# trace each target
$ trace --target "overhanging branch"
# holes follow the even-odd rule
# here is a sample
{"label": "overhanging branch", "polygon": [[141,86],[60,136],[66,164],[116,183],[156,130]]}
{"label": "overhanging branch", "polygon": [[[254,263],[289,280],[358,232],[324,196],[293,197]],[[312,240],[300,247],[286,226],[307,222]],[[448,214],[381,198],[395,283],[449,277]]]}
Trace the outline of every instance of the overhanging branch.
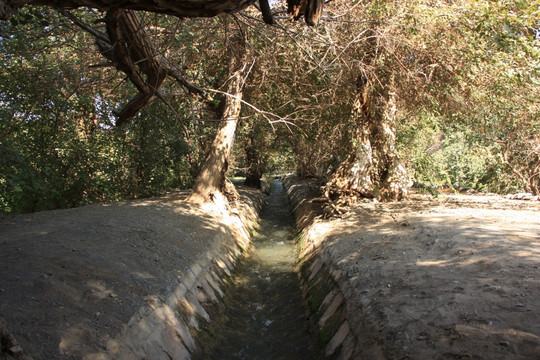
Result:
{"label": "overhanging branch", "polygon": [[117,124],[119,126],[129,121],[145,106],[151,102],[156,96],[160,97],[159,90],[167,76],[174,78],[177,82],[191,93],[201,96],[207,100],[211,99],[203,90],[184,79],[172,66],[168,66],[165,59],[160,59],[139,18],[134,11],[126,10],[108,10],[105,20],[107,33],[100,31],[85,23],[64,8],[59,11],[75,24],[95,37],[97,46],[101,54],[117,69],[125,73],[138,90],[138,94],[119,110],[113,112],[118,117]]}
{"label": "overhanging branch", "polygon": [[72,8],[85,7],[94,8],[106,11],[112,10],[123,9],[146,11],[182,17],[212,17],[221,13],[227,13],[239,11],[252,4],[256,0],[162,0],[158,1],[148,0],[127,0],[121,1],[97,0],[0,0],[0,20],[5,20],[20,8],[25,5],[35,5],[50,6],[56,8]]}
{"label": "overhanging branch", "polygon": [[[181,17],[212,17],[222,13],[232,13],[237,12],[253,4],[257,0],[162,0],[158,1],[152,0],[127,0],[121,1],[99,0],[0,0],[0,20],[6,20],[20,8],[25,5],[32,5],[49,6],[58,9],[69,9],[82,7],[93,8],[105,11],[112,11],[121,9],[139,11],[145,11]],[[320,19],[325,0],[287,0],[289,12],[297,19],[305,15],[306,22],[311,26],[315,25]],[[261,12],[266,23],[273,24],[274,20],[267,0],[259,0]]]}

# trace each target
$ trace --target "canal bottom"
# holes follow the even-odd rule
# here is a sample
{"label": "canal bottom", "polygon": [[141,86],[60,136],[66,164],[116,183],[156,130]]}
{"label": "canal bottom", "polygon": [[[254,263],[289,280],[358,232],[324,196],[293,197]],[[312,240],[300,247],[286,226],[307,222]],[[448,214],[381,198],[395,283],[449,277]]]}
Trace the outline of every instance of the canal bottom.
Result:
{"label": "canal bottom", "polygon": [[225,293],[225,303],[211,314],[212,320],[199,334],[199,340],[202,350],[197,359],[219,360],[226,359],[259,360],[277,360],[322,359],[315,351],[314,342],[310,334],[298,278],[294,270],[295,256],[295,236],[294,223],[281,182],[277,180],[272,183],[267,206],[262,210],[259,228],[253,237],[254,247],[248,258],[240,262],[231,277]]}

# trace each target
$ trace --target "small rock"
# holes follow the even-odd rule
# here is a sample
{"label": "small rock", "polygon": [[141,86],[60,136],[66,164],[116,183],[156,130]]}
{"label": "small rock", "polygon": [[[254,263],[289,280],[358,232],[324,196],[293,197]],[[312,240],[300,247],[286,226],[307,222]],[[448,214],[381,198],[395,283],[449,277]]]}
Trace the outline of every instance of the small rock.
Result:
{"label": "small rock", "polygon": [[507,347],[511,344],[507,341],[501,341],[500,340],[499,345],[506,347]]}
{"label": "small rock", "polygon": [[23,352],[22,348],[18,345],[13,345],[15,346],[10,347],[7,352],[10,355],[14,356],[18,358],[23,354]]}

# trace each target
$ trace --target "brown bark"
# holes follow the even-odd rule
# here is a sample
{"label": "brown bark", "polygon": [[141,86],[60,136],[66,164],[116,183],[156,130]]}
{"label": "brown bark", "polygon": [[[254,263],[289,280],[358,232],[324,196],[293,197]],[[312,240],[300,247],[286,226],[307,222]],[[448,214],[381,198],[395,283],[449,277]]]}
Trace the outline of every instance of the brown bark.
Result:
{"label": "brown bark", "polygon": [[247,62],[247,51],[244,37],[240,34],[236,34],[231,40],[228,47],[229,59],[229,79],[226,86],[226,97],[221,118],[221,122],[207,158],[199,175],[196,180],[193,191],[187,200],[197,203],[227,201],[222,197],[227,191],[226,174],[228,167],[228,161],[234,143],[235,135],[241,108],[242,91],[249,69]]}
{"label": "brown bark", "polygon": [[85,7],[94,8],[107,11],[117,9],[125,9],[146,11],[171,15],[182,17],[211,17],[226,12],[233,12],[238,11],[252,4],[256,0],[162,0],[158,1],[148,0],[129,0],[121,1],[99,0],[0,0],[0,20],[5,20],[19,8],[27,4],[32,5],[41,5],[50,6],[56,8],[72,8]]}
{"label": "brown bark", "polygon": [[288,11],[295,20],[298,20],[303,15],[307,24],[311,26],[315,26],[321,18],[324,5],[324,0],[288,0]]}
{"label": "brown bark", "polygon": [[372,178],[373,160],[373,152],[371,139],[372,129],[372,120],[370,112],[370,103],[368,98],[369,92],[369,86],[366,78],[359,76],[357,80],[357,89],[352,106],[351,117],[356,121],[356,143],[348,157],[342,162],[327,184],[325,190],[325,194],[330,200],[334,200],[338,198],[351,200],[357,197],[374,197],[374,183]]}
{"label": "brown bark", "polygon": [[[355,120],[357,125],[357,133],[354,146],[349,156],[342,162],[325,187],[325,195],[330,201],[334,201],[339,205],[345,205],[363,197],[376,198],[382,201],[397,201],[406,196],[410,183],[406,171],[396,153],[395,144],[395,130],[394,125],[396,113],[396,94],[390,91],[385,94],[377,93],[368,83],[366,79],[358,77],[357,90],[353,104],[351,115]],[[373,96],[378,96],[382,106],[372,106],[374,101]],[[332,203],[329,212],[333,213],[337,205]]]}
{"label": "brown bark", "polygon": [[106,28],[106,33],[95,29],[82,21],[66,10],[59,10],[63,15],[67,17],[75,24],[91,34],[95,37],[97,46],[101,54],[117,69],[125,73],[140,93],[135,96],[122,108],[114,112],[118,119],[115,125],[120,126],[131,120],[143,107],[147,105],[160,94],[160,88],[167,76],[171,76],[182,86],[192,93],[208,98],[204,91],[189,83],[162,58],[160,59],[154,45],[145,30],[136,12],[131,10],[115,9],[108,11],[105,18]]}
{"label": "brown bark", "polygon": [[246,178],[244,184],[251,187],[257,188],[261,188],[261,179],[264,172],[265,164],[266,160],[265,155],[261,153],[261,147],[260,140],[257,139],[257,124],[250,124],[251,128],[245,140],[245,144],[244,149],[246,158],[247,166]]}
{"label": "brown bark", "polygon": [[[129,120],[138,113],[138,111],[148,104],[159,89],[166,77],[166,72],[162,70],[157,54],[136,13],[130,10],[117,9],[108,11],[105,19],[109,41],[108,47],[101,49],[102,54],[110,59],[116,67],[126,73],[140,93],[133,98],[120,110],[115,112],[118,118],[117,125],[121,125]],[[141,77],[143,73],[147,78]]]}
{"label": "brown bark", "polygon": [[380,201],[398,201],[407,196],[408,190],[412,184],[408,176],[408,174],[403,164],[397,155],[395,146],[396,136],[395,124],[396,118],[397,95],[390,90],[387,101],[385,105],[385,110],[382,119],[378,124],[377,131],[378,136],[377,151],[379,158],[378,168],[379,172],[378,182],[376,190],[376,195]]}
{"label": "brown bark", "polygon": [[[6,20],[21,7],[25,5],[38,5],[54,7],[58,9],[86,7],[99,9],[105,11],[124,9],[140,11],[146,11],[182,17],[212,17],[222,13],[233,13],[241,10],[254,3],[257,0],[162,0],[158,1],[150,0],[126,0],[122,1],[100,0],[0,0],[0,20]],[[312,26],[318,22],[321,16],[324,3],[324,0],[288,0],[289,8],[296,20],[305,14],[306,23]],[[267,0],[262,0],[260,4],[264,20],[270,24],[274,23]]]}
{"label": "brown bark", "polygon": [[264,22],[271,25],[275,24],[275,20],[274,20],[268,0],[259,0],[260,9],[261,11]]}

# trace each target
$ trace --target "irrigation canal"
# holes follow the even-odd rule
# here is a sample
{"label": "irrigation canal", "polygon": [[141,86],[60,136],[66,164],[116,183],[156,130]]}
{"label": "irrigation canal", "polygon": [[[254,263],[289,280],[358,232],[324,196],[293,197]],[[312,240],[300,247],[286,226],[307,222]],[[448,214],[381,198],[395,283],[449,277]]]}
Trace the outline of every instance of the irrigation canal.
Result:
{"label": "irrigation canal", "polygon": [[276,180],[272,184],[267,204],[262,211],[259,227],[253,238],[254,248],[247,259],[240,262],[235,271],[226,290],[225,303],[214,315],[212,321],[202,333],[200,338],[203,353],[201,358],[215,360],[231,359],[254,360],[282,360],[317,359],[321,358],[315,351],[314,342],[310,334],[298,278],[294,270],[295,258],[295,235],[294,220],[281,182]]}

